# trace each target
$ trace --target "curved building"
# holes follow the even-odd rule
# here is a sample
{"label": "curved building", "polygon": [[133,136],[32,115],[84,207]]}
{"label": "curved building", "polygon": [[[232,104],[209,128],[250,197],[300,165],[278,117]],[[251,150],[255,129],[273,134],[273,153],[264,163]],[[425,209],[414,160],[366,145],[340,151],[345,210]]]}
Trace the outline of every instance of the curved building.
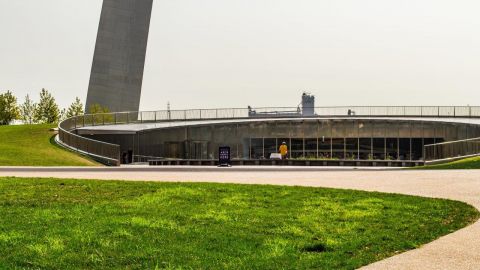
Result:
{"label": "curved building", "polygon": [[[280,145],[283,141],[289,146],[289,160],[324,161],[387,161],[404,163],[444,158],[449,153],[432,153],[438,157],[427,156],[425,145],[440,145],[450,142],[480,137],[480,107],[332,107],[330,108],[315,108],[313,116],[276,114],[266,113],[277,110],[271,109],[256,109],[255,117],[252,117],[252,109],[232,109],[167,111],[94,115],[75,118],[74,129],[70,120],[67,129],[75,135],[93,141],[105,142],[118,147],[118,160],[122,163],[165,159],[184,160],[215,160],[218,156],[218,149],[222,146],[230,146],[233,160],[269,160],[272,153],[277,153]],[[468,146],[473,153],[480,145],[479,141]]]}

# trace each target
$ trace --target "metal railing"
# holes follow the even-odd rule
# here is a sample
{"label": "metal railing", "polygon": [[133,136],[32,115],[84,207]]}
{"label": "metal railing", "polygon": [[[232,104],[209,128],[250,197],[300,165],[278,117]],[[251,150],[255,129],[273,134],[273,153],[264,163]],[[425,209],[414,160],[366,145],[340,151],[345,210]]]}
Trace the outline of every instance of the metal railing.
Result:
{"label": "metal railing", "polygon": [[[317,117],[407,117],[476,118],[480,118],[480,106],[334,106],[332,107],[314,107],[314,114],[306,115],[301,107],[279,107],[245,108],[198,109],[182,110],[169,110],[134,112],[118,112],[112,113],[90,114],[75,117],[62,121],[59,125],[59,140],[72,149],[89,155],[107,164],[120,165],[120,146],[86,138],[75,134],[75,129],[93,126],[159,122],[180,121],[235,119],[264,118],[289,118],[296,117],[300,118]],[[431,157],[438,159],[440,150],[432,150],[428,147],[428,151],[433,151]]]}
{"label": "metal railing", "polygon": [[120,166],[120,146],[100,141],[94,140],[80,136],[72,132],[76,129],[76,122],[78,117],[74,117],[63,121],[59,124],[59,133],[58,133],[60,142],[66,146],[71,149],[87,155],[107,165]]}
{"label": "metal railing", "polygon": [[470,139],[455,141],[434,144],[424,145],[425,161],[431,161],[444,160],[458,158],[480,155],[480,138],[474,138]]}
{"label": "metal railing", "polygon": [[234,108],[212,109],[170,110],[135,112],[123,112],[96,114],[89,114],[77,117],[73,120],[76,128],[80,127],[104,125],[109,125],[171,121],[205,120],[226,119],[258,118],[307,117],[412,117],[471,118],[480,118],[480,106],[367,106],[343,106],[339,107],[315,107],[315,115],[305,115],[299,107],[276,107],[254,108]]}

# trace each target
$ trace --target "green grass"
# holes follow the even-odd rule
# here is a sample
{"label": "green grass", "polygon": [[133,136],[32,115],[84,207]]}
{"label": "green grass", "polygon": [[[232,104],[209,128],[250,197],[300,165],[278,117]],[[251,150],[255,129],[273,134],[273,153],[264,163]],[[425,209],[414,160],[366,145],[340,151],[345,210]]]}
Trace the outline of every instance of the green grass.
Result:
{"label": "green grass", "polygon": [[0,183],[0,269],[234,269],[353,269],[417,247],[476,221],[480,214],[472,207],[462,202],[400,195],[317,188],[246,185],[97,181],[3,178]]}
{"label": "green grass", "polygon": [[480,157],[471,157],[473,158],[469,158],[456,161],[443,164],[433,165],[429,165],[422,167],[417,167],[417,169],[445,169],[443,170],[452,169],[480,169]]}
{"label": "green grass", "polygon": [[67,151],[54,144],[53,139],[54,133],[49,130],[56,126],[52,125],[23,125],[21,126],[0,126],[0,166],[94,166],[98,164],[69,151]]}

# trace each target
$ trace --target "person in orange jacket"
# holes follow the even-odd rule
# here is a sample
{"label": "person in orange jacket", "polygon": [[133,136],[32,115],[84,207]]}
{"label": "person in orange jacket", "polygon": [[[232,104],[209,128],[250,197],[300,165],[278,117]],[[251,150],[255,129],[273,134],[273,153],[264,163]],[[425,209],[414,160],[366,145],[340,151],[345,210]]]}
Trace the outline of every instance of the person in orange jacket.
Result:
{"label": "person in orange jacket", "polygon": [[288,147],[286,143],[287,142],[282,142],[282,144],[279,148],[279,151],[282,157],[282,160],[287,158],[288,151]]}

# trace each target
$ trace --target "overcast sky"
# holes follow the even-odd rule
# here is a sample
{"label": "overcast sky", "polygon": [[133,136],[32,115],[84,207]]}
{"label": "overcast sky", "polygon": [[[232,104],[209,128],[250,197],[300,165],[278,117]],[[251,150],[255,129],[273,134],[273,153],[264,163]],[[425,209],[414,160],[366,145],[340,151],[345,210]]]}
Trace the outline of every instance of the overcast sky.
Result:
{"label": "overcast sky", "polygon": [[[317,106],[346,105],[480,105],[480,1],[476,0],[328,0],[155,0],[151,25],[141,104],[141,110],[165,109],[168,101],[176,109],[189,108],[267,106],[297,106],[302,91],[309,91],[317,96]],[[11,90],[22,100],[28,92],[38,100],[38,92],[43,87],[53,92],[61,106],[67,106],[77,95],[85,101],[102,0],[0,0],[0,91]]]}

